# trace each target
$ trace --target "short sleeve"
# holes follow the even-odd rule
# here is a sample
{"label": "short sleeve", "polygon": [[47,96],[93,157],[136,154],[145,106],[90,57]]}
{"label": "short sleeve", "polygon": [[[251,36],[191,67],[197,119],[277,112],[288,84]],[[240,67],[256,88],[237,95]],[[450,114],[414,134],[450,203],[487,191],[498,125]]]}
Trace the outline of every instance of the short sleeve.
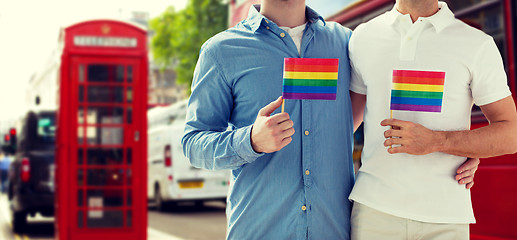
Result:
{"label": "short sleeve", "polygon": [[507,77],[502,60],[501,56],[495,43],[491,37],[480,46],[473,63],[471,71],[472,73],[472,80],[470,86],[475,105],[481,106],[495,102],[511,95],[507,81]]}
{"label": "short sleeve", "polygon": [[349,48],[349,54],[351,69],[351,75],[350,90],[356,93],[362,94],[366,94],[367,88],[361,75],[358,67],[360,62],[359,63],[360,59],[358,59],[357,51],[357,44],[354,35],[353,33],[351,39],[350,37]]}

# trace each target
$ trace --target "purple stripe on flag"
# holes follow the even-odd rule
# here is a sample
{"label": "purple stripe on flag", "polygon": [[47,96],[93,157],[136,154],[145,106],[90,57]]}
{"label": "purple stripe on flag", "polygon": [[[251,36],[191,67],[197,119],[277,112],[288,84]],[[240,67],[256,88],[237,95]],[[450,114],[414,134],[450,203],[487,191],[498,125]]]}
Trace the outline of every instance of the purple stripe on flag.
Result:
{"label": "purple stripe on flag", "polygon": [[320,93],[292,93],[284,92],[282,95],[284,99],[303,99],[322,100],[336,100],[336,94],[334,93],[330,94]]}
{"label": "purple stripe on flag", "polygon": [[420,105],[400,104],[391,104],[391,110],[400,110],[413,111],[432,112],[441,112],[441,106],[424,105]]}

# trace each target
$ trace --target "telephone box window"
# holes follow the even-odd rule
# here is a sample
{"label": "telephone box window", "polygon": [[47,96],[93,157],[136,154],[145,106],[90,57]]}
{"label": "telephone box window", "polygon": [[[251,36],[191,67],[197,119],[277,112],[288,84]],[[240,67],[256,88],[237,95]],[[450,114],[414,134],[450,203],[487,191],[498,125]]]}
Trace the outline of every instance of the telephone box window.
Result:
{"label": "telephone box window", "polygon": [[122,207],[123,205],[123,191],[121,190],[116,190],[111,189],[107,190],[88,190],[87,193],[87,198],[89,202],[89,207],[93,207],[91,202],[95,200],[100,201],[95,207]]}
{"label": "telephone box window", "polygon": [[123,91],[124,91],[123,87],[119,86],[88,86],[87,98],[88,102],[93,103],[123,103]]}
{"label": "telephone box window", "polygon": [[129,148],[127,150],[127,164],[130,165],[131,165],[132,161],[132,150],[133,149]]}
{"label": "telephone box window", "polygon": [[83,149],[79,148],[81,149],[78,149],[78,164],[81,165],[83,164]]}
{"label": "telephone box window", "polygon": [[119,148],[89,148],[87,151],[87,164],[90,165],[119,165],[123,164],[123,150]]}
{"label": "telephone box window", "polygon": [[128,87],[127,91],[126,100],[129,104],[130,103],[133,101],[133,92],[132,87]]}
{"label": "telephone box window", "polygon": [[123,122],[123,108],[121,107],[103,107],[105,106],[100,107],[94,106],[96,107],[88,107],[88,110],[86,116],[86,120],[87,124],[122,124]]}
{"label": "telephone box window", "polygon": [[93,145],[115,145],[122,144],[123,138],[123,127],[103,127],[89,126],[86,133],[87,139],[88,144]]}
{"label": "telephone box window", "polygon": [[130,124],[132,123],[132,112],[133,112],[131,107],[127,108],[127,123]]}
{"label": "telephone box window", "polygon": [[119,65],[92,64],[88,66],[88,82],[111,83],[115,82],[119,82],[119,83],[123,82],[124,75],[123,66]]}
{"label": "telephone box window", "polygon": [[83,144],[84,132],[84,128],[81,126],[80,125],[77,129],[78,143],[79,144]]}
{"label": "telephone box window", "polygon": [[84,184],[84,176],[83,171],[84,170],[80,169],[77,171],[78,175],[77,173],[78,181],[78,186],[83,186]]}
{"label": "telephone box window", "polygon": [[126,172],[127,181],[127,185],[131,185],[132,183],[132,173],[131,169],[127,169]]}
{"label": "telephone box window", "polygon": [[133,70],[132,66],[128,66],[127,69],[127,81],[128,83],[132,83],[133,79]]}
{"label": "telephone box window", "polygon": [[107,169],[88,169],[87,172],[87,185],[90,186],[121,186],[123,185],[124,175],[124,170],[120,168],[111,168]]}
{"label": "telephone box window", "polygon": [[79,107],[78,110],[78,116],[77,114],[78,119],[76,120],[78,120],[78,124],[83,124],[84,122],[84,116],[83,107]]}
{"label": "telephone box window", "polygon": [[79,102],[82,103],[84,100],[84,86],[80,85],[82,86],[79,86],[78,97]]}
{"label": "telephone box window", "polygon": [[78,223],[78,228],[82,228],[83,226],[83,211],[78,211],[77,219]]}
{"label": "telephone box window", "polygon": [[84,66],[85,65],[81,64],[79,66],[79,81],[80,83],[84,82]]}
{"label": "telephone box window", "polygon": [[131,227],[132,225],[132,211],[127,211],[127,218],[126,222],[128,227]]}
{"label": "telephone box window", "polygon": [[78,193],[78,205],[79,207],[83,206],[83,190],[79,190]]}
{"label": "telephone box window", "polygon": [[87,225],[88,228],[112,228],[123,227],[123,211],[121,210],[89,210],[88,212]]}
{"label": "telephone box window", "polygon": [[131,190],[127,190],[127,206],[131,206],[132,204],[132,194],[131,196],[132,191]]}

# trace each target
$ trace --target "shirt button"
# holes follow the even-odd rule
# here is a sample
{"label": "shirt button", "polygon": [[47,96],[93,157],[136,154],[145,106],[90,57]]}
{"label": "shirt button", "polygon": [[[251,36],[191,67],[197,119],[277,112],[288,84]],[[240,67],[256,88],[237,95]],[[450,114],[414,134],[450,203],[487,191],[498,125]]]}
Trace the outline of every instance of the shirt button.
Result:
{"label": "shirt button", "polygon": [[267,27],[265,28],[269,30],[271,28],[269,26],[265,26]]}
{"label": "shirt button", "polygon": [[308,171],[307,169],[305,172],[306,175],[309,175],[310,173],[309,169]]}
{"label": "shirt button", "polygon": [[307,136],[309,135],[309,131],[307,130],[303,133]]}
{"label": "shirt button", "polygon": [[412,37],[408,37],[407,40],[412,40]]}
{"label": "shirt button", "polygon": [[307,207],[305,205],[301,207],[302,211],[306,211]]}
{"label": "shirt button", "polygon": [[280,37],[283,37],[281,38],[285,37],[285,33],[280,33]]}

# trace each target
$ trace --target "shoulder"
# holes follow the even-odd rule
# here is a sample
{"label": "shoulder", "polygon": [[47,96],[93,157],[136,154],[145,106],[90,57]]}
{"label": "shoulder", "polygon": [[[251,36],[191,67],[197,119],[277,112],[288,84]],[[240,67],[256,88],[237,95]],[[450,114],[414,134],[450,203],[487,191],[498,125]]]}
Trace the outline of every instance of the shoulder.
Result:
{"label": "shoulder", "polygon": [[316,23],[316,29],[322,34],[324,34],[342,39],[344,38],[349,39],[353,31],[346,27],[345,27],[340,24],[336,22],[332,22],[330,21],[323,24],[324,23],[320,21]]}
{"label": "shoulder", "polygon": [[378,31],[382,31],[386,30],[386,14],[382,14],[366,22],[362,23],[355,28],[354,31],[352,39],[353,38],[361,37],[364,35],[372,33],[374,34]]}
{"label": "shoulder", "polygon": [[458,39],[458,41],[465,41],[475,45],[480,45],[489,42],[493,41],[491,36],[487,34],[481,30],[474,27],[458,19],[455,19],[454,22],[449,25],[444,31],[444,35],[452,39]]}
{"label": "shoulder", "polygon": [[202,45],[200,54],[207,53],[213,55],[217,55],[221,53],[221,52],[225,52],[225,48],[237,45],[244,39],[246,39],[253,35],[253,33],[249,27],[245,22],[240,22],[235,26],[224,31],[218,33],[210,38]]}

